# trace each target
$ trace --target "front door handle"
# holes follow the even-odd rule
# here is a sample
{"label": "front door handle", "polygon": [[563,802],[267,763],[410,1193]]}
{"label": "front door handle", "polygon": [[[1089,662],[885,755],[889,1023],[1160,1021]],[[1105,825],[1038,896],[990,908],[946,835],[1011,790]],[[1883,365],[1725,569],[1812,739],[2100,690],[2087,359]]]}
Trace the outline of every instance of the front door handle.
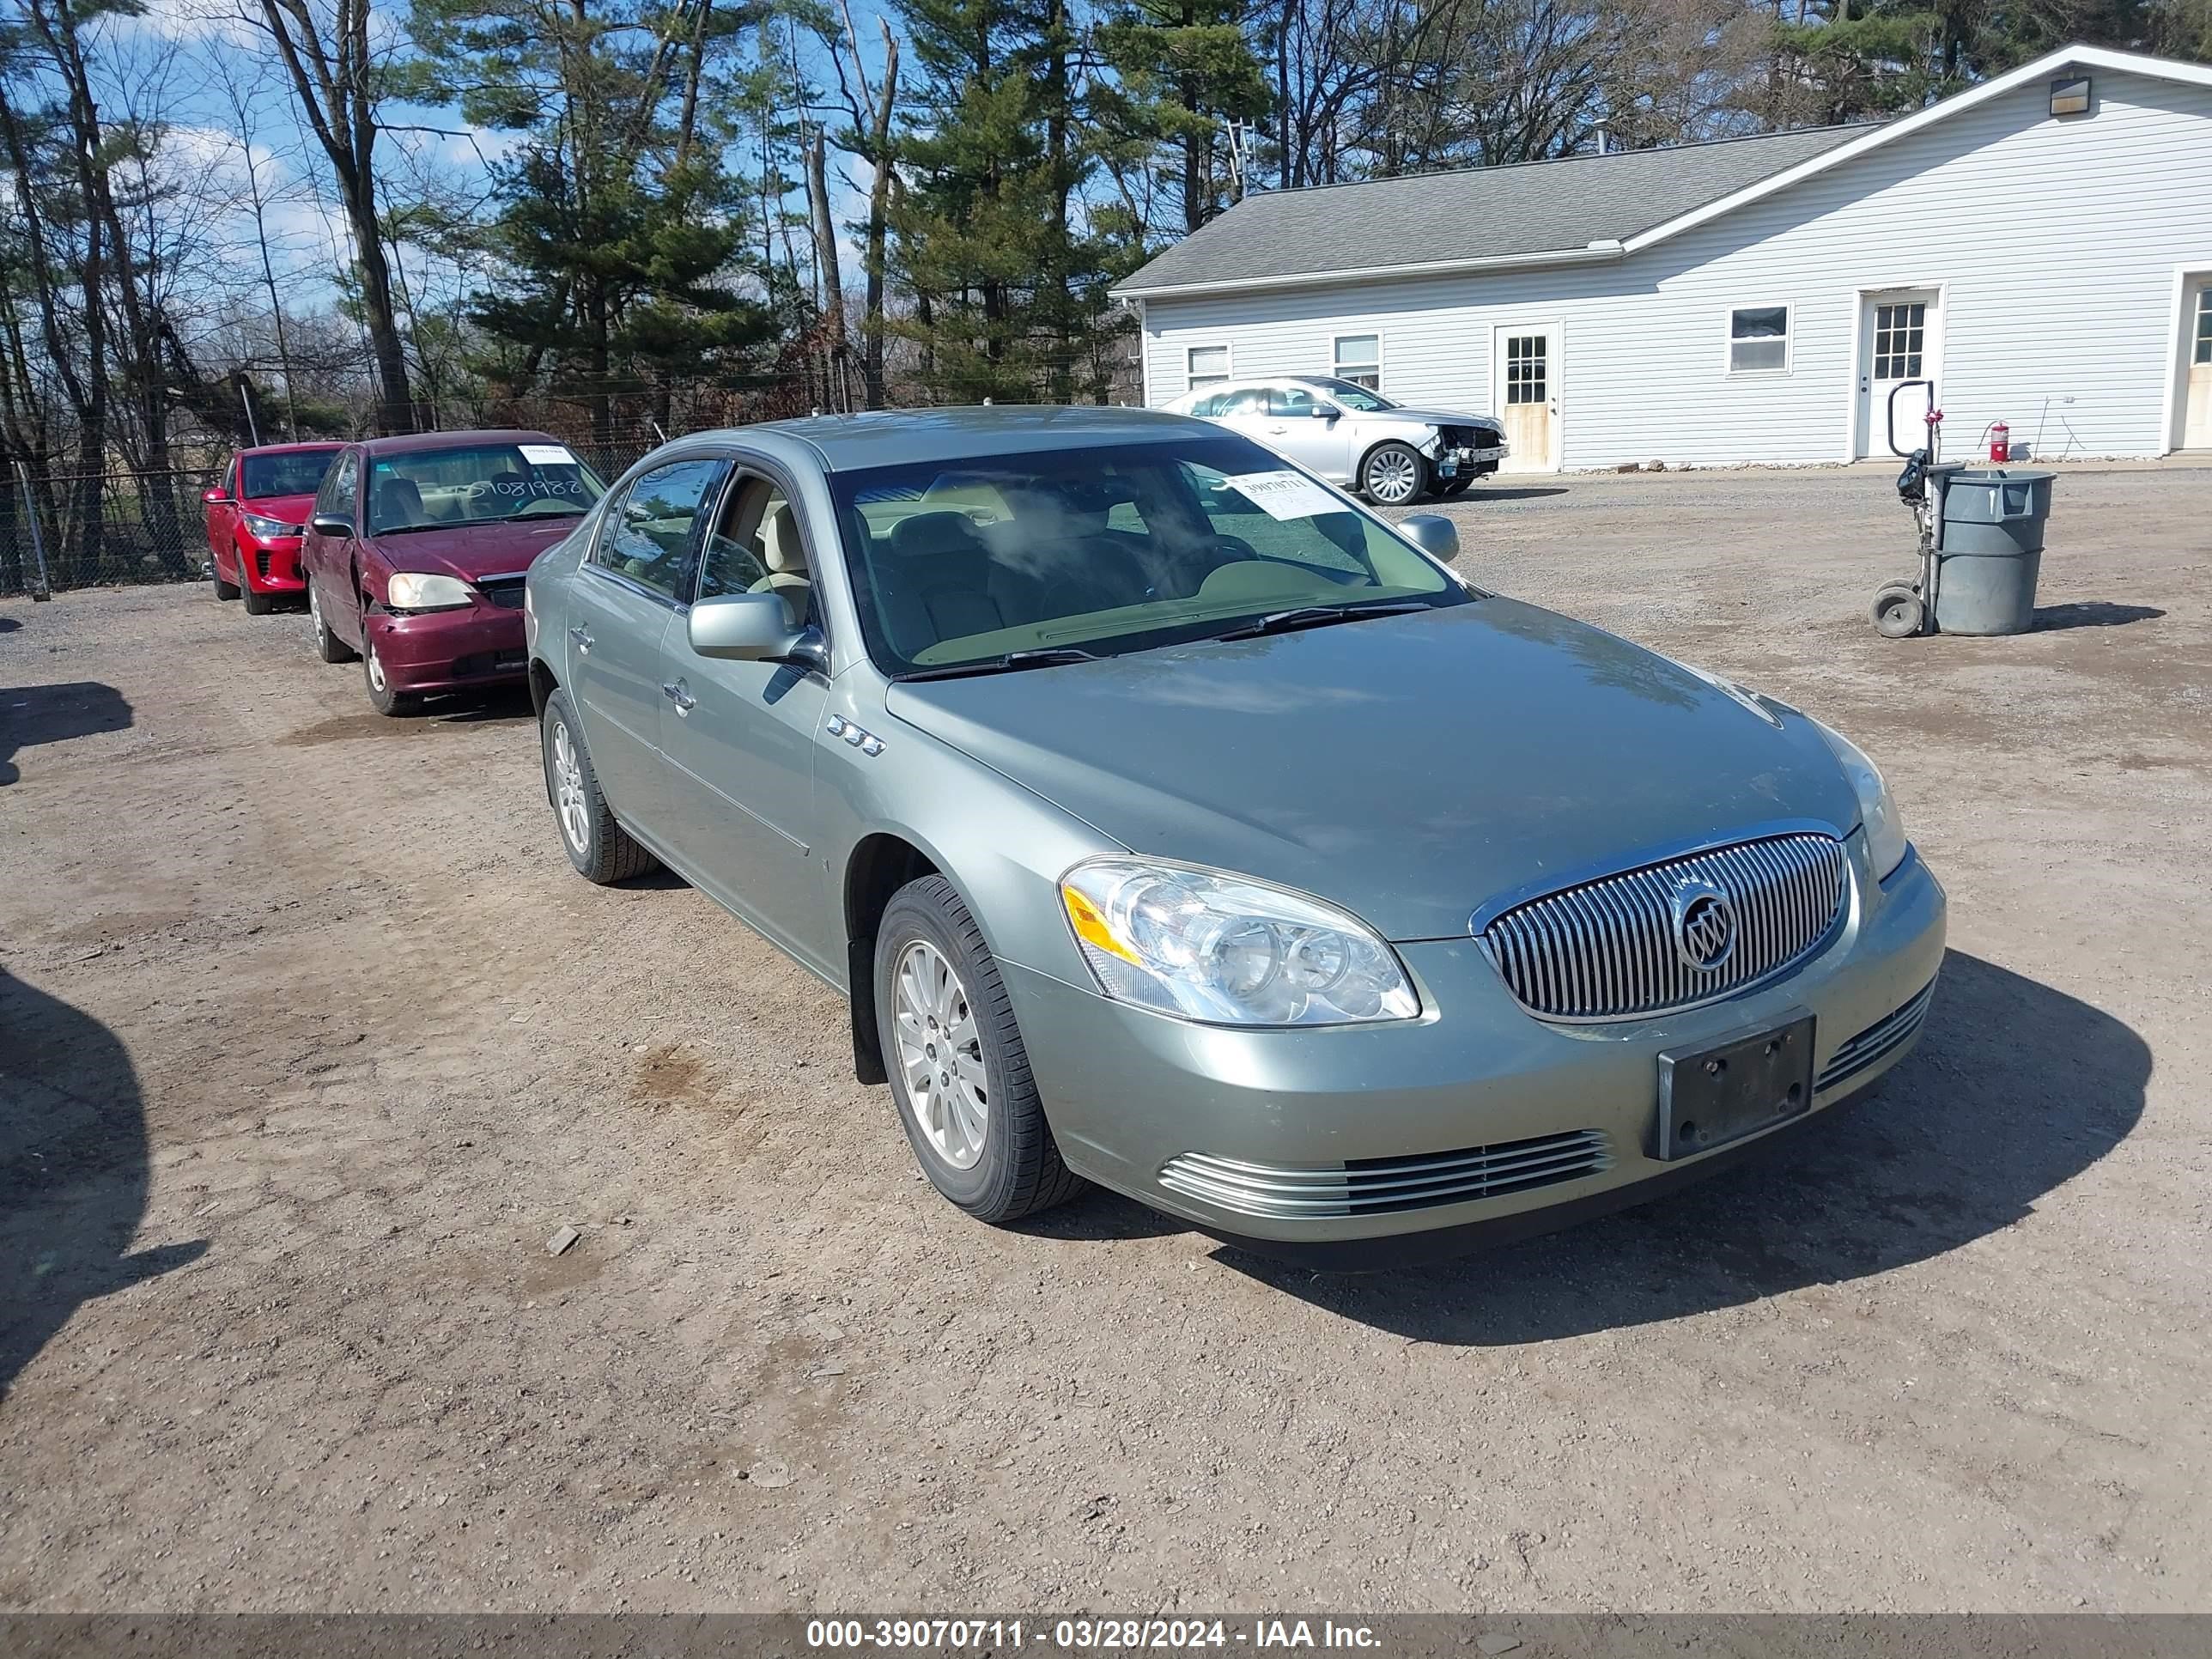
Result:
{"label": "front door handle", "polygon": [[582,653],[588,654],[592,647],[594,641],[587,628],[581,625],[572,625],[568,630],[569,635]]}
{"label": "front door handle", "polygon": [[665,684],[661,688],[665,696],[670,699],[679,716],[685,716],[696,705],[696,698],[688,691],[688,684],[682,679],[672,684]]}

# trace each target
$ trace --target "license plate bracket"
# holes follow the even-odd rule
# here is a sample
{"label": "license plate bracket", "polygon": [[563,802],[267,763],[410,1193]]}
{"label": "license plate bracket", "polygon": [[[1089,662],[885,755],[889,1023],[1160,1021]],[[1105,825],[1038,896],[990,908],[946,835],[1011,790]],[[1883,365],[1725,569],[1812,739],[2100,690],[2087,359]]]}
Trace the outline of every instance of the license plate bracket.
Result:
{"label": "license plate bracket", "polygon": [[1670,1161],[1695,1157],[1810,1110],[1813,1092],[1814,1018],[1809,1012],[1776,1024],[1746,1031],[1719,1043],[1686,1051],[1662,1053],[1658,1064],[1658,1105],[1653,1156]]}

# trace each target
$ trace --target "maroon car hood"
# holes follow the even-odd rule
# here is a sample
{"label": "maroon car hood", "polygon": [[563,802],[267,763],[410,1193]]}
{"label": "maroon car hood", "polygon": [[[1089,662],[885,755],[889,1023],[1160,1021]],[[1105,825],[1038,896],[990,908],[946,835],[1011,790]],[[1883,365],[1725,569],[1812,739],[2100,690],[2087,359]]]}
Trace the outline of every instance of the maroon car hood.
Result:
{"label": "maroon car hood", "polygon": [[243,511],[276,520],[286,524],[304,526],[311,514],[315,495],[310,493],[301,495],[241,499],[238,504]]}
{"label": "maroon car hood", "polygon": [[576,515],[529,518],[511,522],[479,522],[372,538],[378,551],[394,569],[451,574],[466,579],[523,573],[538,554],[573,532],[578,522]]}

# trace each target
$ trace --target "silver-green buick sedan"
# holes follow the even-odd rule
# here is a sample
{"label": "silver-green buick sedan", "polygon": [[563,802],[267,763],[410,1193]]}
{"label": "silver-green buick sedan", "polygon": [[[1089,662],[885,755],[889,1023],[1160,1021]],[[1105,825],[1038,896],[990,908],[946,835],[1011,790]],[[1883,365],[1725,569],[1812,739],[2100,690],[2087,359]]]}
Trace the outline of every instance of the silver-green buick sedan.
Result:
{"label": "silver-green buick sedan", "polygon": [[885,1082],[921,1167],[945,1197],[987,1221],[1012,1222],[1099,1182],[1224,1237],[1328,1264],[1358,1265],[1465,1248],[1656,1196],[1869,1088],[1908,1052],[1927,1011],[1943,950],[1945,904],[1875,765],[1845,738],[1794,708],[1463,579],[1448,520],[1387,523],[1281,458],[1212,424],[1146,411],[989,408],[819,418],[683,438],[641,460],[528,576],[526,618],[548,796],[568,859],[596,882],[671,866],[848,998],[858,1074]]}

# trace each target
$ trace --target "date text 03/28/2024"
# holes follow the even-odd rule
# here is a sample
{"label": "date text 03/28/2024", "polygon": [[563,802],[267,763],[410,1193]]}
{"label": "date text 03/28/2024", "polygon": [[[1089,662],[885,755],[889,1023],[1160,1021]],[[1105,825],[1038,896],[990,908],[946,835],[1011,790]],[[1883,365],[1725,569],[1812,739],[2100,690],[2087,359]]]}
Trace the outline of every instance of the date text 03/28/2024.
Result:
{"label": "date text 03/28/2024", "polygon": [[1073,1650],[1179,1650],[1222,1649],[1237,1646],[1264,1650],[1370,1650],[1377,1645],[1376,1635],[1368,1626],[1297,1619],[1261,1619],[1242,1626],[1220,1619],[1103,1618],[1064,1619],[1050,1621],[1003,1618],[809,1620],[806,1644],[814,1650],[885,1650],[1006,1651],[1031,1644]]}

